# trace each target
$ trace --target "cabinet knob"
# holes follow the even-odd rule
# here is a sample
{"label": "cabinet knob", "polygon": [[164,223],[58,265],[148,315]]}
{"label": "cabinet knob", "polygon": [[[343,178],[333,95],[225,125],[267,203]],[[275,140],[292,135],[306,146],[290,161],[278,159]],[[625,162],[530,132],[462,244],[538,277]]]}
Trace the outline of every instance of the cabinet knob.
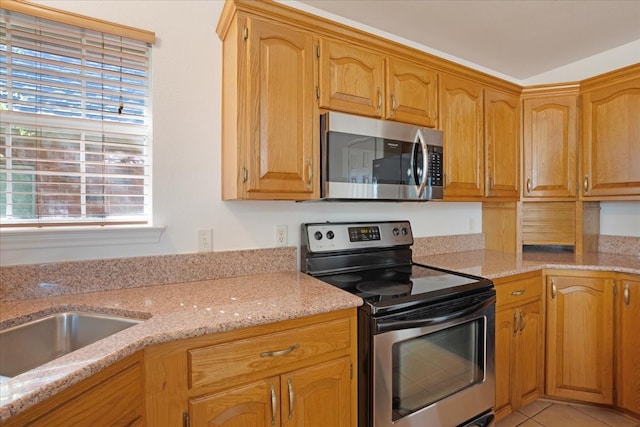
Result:
{"label": "cabinet knob", "polygon": [[527,178],[526,187],[527,193],[531,193],[531,178],[529,177]]}
{"label": "cabinet knob", "polygon": [[588,192],[589,188],[589,181],[588,176],[585,176],[583,182],[583,189],[585,193]]}
{"label": "cabinet knob", "polygon": [[312,162],[309,160],[307,160],[308,173],[307,188],[308,189],[310,189],[312,185],[313,175],[313,171]]}
{"label": "cabinet knob", "polygon": [[551,284],[551,296],[553,301],[556,297],[557,291],[557,287],[555,283],[555,279],[552,279]]}

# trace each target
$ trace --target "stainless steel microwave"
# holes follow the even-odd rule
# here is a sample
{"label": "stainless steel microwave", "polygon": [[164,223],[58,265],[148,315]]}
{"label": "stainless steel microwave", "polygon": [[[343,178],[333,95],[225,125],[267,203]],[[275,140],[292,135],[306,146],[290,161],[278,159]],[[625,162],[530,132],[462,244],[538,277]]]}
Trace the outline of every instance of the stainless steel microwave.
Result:
{"label": "stainless steel microwave", "polygon": [[321,138],[321,198],[331,200],[375,200],[398,201],[423,201],[443,198],[443,159],[442,132],[438,130],[412,125],[334,112],[328,112],[320,116]]}

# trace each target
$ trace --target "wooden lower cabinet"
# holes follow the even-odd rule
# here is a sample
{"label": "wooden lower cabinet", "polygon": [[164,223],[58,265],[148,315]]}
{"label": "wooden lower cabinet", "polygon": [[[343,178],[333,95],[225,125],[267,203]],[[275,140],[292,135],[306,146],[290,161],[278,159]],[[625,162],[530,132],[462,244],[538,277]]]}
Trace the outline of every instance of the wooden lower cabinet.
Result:
{"label": "wooden lower cabinet", "polygon": [[540,272],[494,280],[497,293],[496,316],[496,334],[495,369],[496,382],[495,411],[498,419],[503,417],[536,399],[542,394],[544,365],[543,359],[544,327],[543,304],[541,300],[542,290],[542,277]]}
{"label": "wooden lower cabinet", "polygon": [[178,425],[220,427],[322,427],[326,426],[353,427],[357,424],[357,379],[355,370],[357,341],[356,308],[231,331],[154,346],[145,350],[145,373],[148,425],[158,427]]}
{"label": "wooden lower cabinet", "polygon": [[107,426],[136,427],[145,425],[143,398],[143,372],[142,351],[117,363],[71,387],[49,399],[2,423],[3,427],[49,426]]}
{"label": "wooden lower cabinet", "polygon": [[260,427],[277,426],[298,427],[322,427],[327,426],[350,427],[350,359],[346,357],[340,359],[297,371],[281,376],[269,378],[228,390],[189,400],[190,426],[229,427]]}
{"label": "wooden lower cabinet", "polygon": [[573,272],[569,273],[551,273],[546,276],[547,294],[547,363],[546,392],[548,396],[604,404],[613,404],[614,304],[614,280],[594,272]]}
{"label": "wooden lower cabinet", "polygon": [[640,332],[638,328],[640,324],[640,277],[634,276],[624,276],[617,282],[618,288],[616,306],[616,379],[615,385],[616,391],[616,404],[619,408],[633,413],[636,417],[640,416]]}

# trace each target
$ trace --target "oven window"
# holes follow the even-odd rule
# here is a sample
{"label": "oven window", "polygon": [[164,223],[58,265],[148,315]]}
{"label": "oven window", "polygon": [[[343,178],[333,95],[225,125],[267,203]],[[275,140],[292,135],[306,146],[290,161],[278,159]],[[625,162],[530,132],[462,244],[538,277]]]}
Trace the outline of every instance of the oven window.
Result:
{"label": "oven window", "polygon": [[460,324],[432,333],[394,344],[392,351],[393,387],[393,421],[397,420],[484,380],[485,354],[485,322],[483,317],[466,323]]}

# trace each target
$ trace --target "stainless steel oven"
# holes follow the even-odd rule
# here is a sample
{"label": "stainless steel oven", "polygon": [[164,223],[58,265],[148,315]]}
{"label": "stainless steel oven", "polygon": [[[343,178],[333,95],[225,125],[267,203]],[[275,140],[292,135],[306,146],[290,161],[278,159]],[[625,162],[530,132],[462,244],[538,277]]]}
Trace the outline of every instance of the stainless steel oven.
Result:
{"label": "stainless steel oven", "polygon": [[411,247],[413,240],[409,221],[392,221],[388,222],[330,223],[302,224],[301,261],[302,270],[326,282],[362,297],[364,301],[358,312],[359,427],[447,427],[492,425],[494,400],[495,292],[492,282],[483,278],[444,270],[412,262]]}

